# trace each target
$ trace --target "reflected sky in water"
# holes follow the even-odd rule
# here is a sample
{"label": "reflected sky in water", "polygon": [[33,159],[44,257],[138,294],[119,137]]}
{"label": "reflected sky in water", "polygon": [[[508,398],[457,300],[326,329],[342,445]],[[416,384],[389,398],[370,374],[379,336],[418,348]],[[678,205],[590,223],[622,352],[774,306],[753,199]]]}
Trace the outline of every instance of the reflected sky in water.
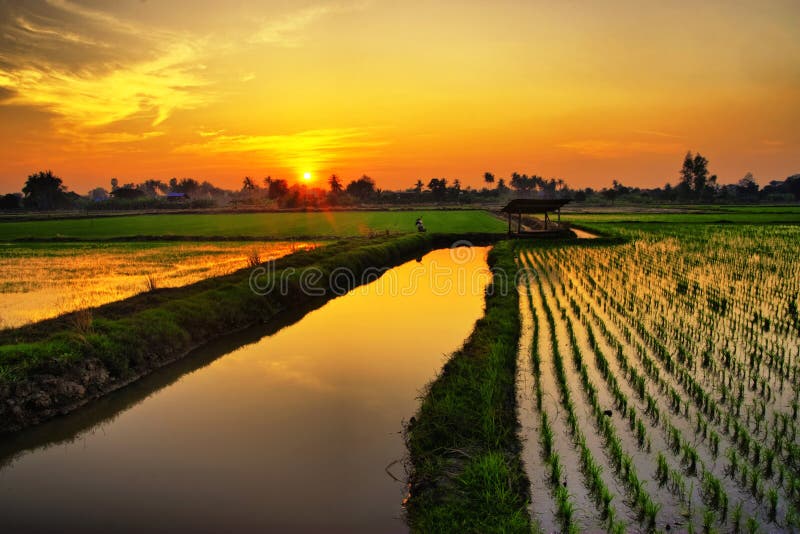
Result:
{"label": "reflected sky in water", "polygon": [[[176,379],[150,386],[136,386],[115,394],[136,396],[133,402],[104,401],[89,410],[108,410],[111,418],[86,429],[86,414],[78,413],[29,431],[17,440],[26,449],[0,471],[0,516],[11,531],[86,531],[212,532],[254,530],[305,532],[404,532],[400,504],[405,486],[385,473],[386,466],[405,455],[400,423],[415,413],[421,389],[436,375],[448,354],[459,347],[483,312],[483,290],[488,280],[484,248],[475,248],[453,260],[450,250],[439,250],[392,270],[378,281],[332,301],[272,335],[218,357],[200,351],[191,357],[201,363]],[[401,463],[389,468],[398,479],[406,477]],[[78,436],[64,442],[62,434]],[[401,291],[414,283],[415,291]]]}

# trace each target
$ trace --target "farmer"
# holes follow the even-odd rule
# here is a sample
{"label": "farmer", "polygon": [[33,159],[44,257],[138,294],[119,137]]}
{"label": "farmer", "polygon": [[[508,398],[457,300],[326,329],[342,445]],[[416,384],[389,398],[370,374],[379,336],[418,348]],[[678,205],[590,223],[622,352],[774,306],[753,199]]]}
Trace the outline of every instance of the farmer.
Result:
{"label": "farmer", "polygon": [[415,222],[418,232],[425,232],[426,230],[423,224],[421,217],[418,217]]}

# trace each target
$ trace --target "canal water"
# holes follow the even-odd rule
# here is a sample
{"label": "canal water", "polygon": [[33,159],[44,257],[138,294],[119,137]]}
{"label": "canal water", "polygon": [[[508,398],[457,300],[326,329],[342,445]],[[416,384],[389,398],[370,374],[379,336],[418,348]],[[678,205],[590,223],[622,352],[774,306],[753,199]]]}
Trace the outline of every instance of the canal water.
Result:
{"label": "canal water", "polygon": [[286,319],[287,323],[238,333],[199,350],[179,362],[70,415],[0,440],[0,532],[37,532],[406,532],[402,516],[404,482],[402,423],[415,413],[423,387],[437,375],[448,354],[458,349],[483,311],[483,293],[489,278],[485,248],[438,250],[387,272],[383,277],[321,306]]}

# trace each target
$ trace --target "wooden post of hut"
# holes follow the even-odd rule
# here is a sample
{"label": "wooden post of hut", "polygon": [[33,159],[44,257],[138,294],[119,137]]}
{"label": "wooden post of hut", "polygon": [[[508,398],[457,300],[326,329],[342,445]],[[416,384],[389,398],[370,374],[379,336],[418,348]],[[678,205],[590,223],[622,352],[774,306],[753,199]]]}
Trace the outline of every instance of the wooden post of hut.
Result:
{"label": "wooden post of hut", "polygon": [[[528,234],[533,235],[550,231],[551,221],[549,213],[553,212],[557,212],[557,222],[555,231],[560,231],[560,209],[571,200],[568,199],[516,199],[509,202],[501,211],[507,213],[508,229],[509,236],[514,235],[512,232],[512,218],[515,213],[517,216],[517,236]],[[537,232],[522,231],[522,218],[523,214],[543,214],[544,229]]]}

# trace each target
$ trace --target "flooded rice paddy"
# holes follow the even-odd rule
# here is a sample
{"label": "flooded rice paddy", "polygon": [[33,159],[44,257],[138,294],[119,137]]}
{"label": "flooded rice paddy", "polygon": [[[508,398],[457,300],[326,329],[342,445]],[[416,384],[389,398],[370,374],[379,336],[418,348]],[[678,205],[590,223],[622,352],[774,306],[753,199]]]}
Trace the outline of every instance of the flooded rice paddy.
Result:
{"label": "flooded rice paddy", "polygon": [[305,242],[161,242],[99,243],[68,243],[0,244],[0,328],[14,327],[53,317],[82,308],[97,306],[129,297],[147,290],[151,287],[179,287],[210,277],[224,275],[247,266],[250,259],[256,254],[261,261],[272,260],[295,251],[315,247],[319,243]]}

